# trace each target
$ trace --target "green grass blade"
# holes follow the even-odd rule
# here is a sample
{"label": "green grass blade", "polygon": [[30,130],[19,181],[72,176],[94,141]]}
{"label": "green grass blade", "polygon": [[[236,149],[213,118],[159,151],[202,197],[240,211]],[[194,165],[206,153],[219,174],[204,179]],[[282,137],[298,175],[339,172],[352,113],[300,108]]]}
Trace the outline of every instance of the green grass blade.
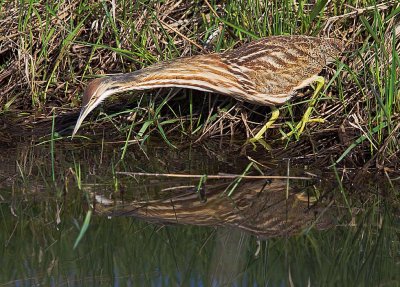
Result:
{"label": "green grass blade", "polygon": [[51,161],[52,179],[54,183],[55,181],[55,162],[54,153],[55,145],[54,141],[55,137],[55,112],[53,108],[52,125],[51,135],[50,146]]}
{"label": "green grass blade", "polygon": [[310,14],[310,23],[314,22],[313,21],[320,13],[325,7],[328,1],[329,0],[322,0],[318,2],[314,5],[314,6]]}
{"label": "green grass blade", "polygon": [[79,234],[74,244],[73,249],[77,249],[76,248],[86,232],[89,226],[90,221],[92,213],[92,210],[89,210],[86,215],[85,218],[84,222],[82,226]]}
{"label": "green grass blade", "polygon": [[[369,137],[365,136],[367,135],[361,135],[357,140],[348,147],[343,153],[335,162],[332,166],[336,165],[337,164],[343,160],[350,152],[353,149]],[[380,131],[387,126],[387,122],[383,122],[379,125],[372,129],[372,134],[374,134]]]}

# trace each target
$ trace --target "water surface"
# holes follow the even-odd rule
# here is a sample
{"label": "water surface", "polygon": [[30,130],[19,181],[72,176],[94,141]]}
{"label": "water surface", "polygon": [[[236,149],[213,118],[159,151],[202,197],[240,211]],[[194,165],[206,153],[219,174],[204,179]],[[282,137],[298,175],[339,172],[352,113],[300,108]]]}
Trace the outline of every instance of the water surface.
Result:
{"label": "water surface", "polygon": [[[154,140],[142,146],[134,143],[124,149],[125,143],[113,143],[105,142],[76,144],[68,140],[55,143],[53,149],[50,143],[17,143],[1,149],[0,169],[1,255],[0,286],[30,286],[34,285],[55,286],[144,286],[290,286],[292,282],[296,286],[399,286],[399,214],[395,196],[397,189],[384,180],[359,179],[357,185],[337,180],[347,178],[322,169],[312,170],[293,164],[287,158],[277,158],[263,150],[243,150],[241,143],[211,142],[201,145],[180,144],[177,150],[162,142]],[[222,175],[243,174],[247,169],[249,175],[303,176],[311,179],[220,179],[164,177],[128,175],[123,172],[198,175]],[[75,248],[76,242],[88,213],[92,214],[87,230]]]}

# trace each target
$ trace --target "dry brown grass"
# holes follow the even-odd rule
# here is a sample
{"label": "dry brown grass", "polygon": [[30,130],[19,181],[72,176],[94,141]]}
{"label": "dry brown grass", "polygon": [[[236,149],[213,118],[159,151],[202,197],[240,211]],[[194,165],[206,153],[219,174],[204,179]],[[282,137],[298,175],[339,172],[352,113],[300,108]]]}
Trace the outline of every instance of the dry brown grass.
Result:
{"label": "dry brown grass", "polygon": [[[54,112],[63,129],[71,127],[80,105],[80,96],[89,78],[94,75],[132,71],[159,61],[187,55],[230,49],[252,39],[252,35],[263,36],[283,33],[328,36],[346,39],[347,47],[340,64],[330,66],[324,73],[327,79],[334,79],[323,98],[317,103],[315,115],[326,119],[326,123],[310,125],[302,143],[291,141],[288,146],[305,157],[322,159],[321,164],[331,164],[350,147],[354,146],[339,163],[343,166],[379,167],[383,170],[395,170],[399,168],[400,93],[399,74],[400,27],[398,22],[400,5],[397,1],[371,2],[367,5],[355,0],[344,3],[331,2],[320,12],[315,5],[293,5],[283,0],[280,6],[252,1],[211,2],[207,1],[144,1],[129,2],[65,1],[51,3],[7,1],[1,5],[0,26],[0,120],[4,126],[0,132],[9,135],[16,117],[26,124],[49,120]],[[248,134],[261,126],[268,109],[247,104],[241,105],[230,99],[193,92],[193,109],[190,113],[188,91],[181,97],[176,97],[163,107],[162,118],[175,118],[179,124],[164,126],[167,136],[178,131],[189,136],[198,142],[210,137]],[[280,137],[279,129],[285,132],[300,118],[307,104],[302,103],[305,98],[301,98],[286,107],[279,122],[268,135],[271,140]],[[163,97],[147,92],[141,99],[140,111],[135,110],[136,132],[141,128],[140,123],[150,116]],[[211,43],[204,45],[211,34],[217,35]],[[201,125],[195,135],[193,123]],[[50,133],[48,125],[43,128],[43,134]],[[121,127],[128,126],[123,120]],[[149,132],[157,130],[155,125]]]}

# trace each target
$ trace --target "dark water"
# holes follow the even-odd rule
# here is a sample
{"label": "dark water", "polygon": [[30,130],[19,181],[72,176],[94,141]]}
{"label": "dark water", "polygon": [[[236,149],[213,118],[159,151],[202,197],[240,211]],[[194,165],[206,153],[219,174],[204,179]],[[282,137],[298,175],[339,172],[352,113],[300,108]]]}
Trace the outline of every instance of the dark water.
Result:
{"label": "dark water", "polygon": [[[0,150],[0,244],[0,286],[292,286],[400,286],[400,274],[398,189],[386,181],[362,179],[353,184],[337,180],[347,178],[341,170],[336,174],[292,165],[287,159],[272,159],[267,151],[244,151],[240,144],[213,142],[193,147],[182,144],[176,150],[161,142],[151,142],[143,147],[134,142],[124,149],[125,143],[75,144],[69,141],[55,143],[54,147],[45,142],[41,145],[17,144]],[[212,175],[242,174],[246,169],[249,175],[284,175],[310,177],[306,180],[292,179],[212,179],[142,176],[129,176],[123,172]],[[88,227],[85,233],[80,231],[83,226]],[[85,218],[90,219],[85,226]]]}

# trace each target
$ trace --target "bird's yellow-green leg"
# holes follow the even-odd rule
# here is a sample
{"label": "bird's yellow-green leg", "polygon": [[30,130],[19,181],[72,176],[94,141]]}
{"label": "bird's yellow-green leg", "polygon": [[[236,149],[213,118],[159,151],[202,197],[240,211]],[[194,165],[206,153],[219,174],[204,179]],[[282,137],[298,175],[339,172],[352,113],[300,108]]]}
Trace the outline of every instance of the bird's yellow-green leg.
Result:
{"label": "bird's yellow-green leg", "polygon": [[322,119],[314,119],[310,120],[309,118],[311,114],[313,109],[319,93],[325,82],[323,77],[319,76],[317,77],[316,77],[315,81],[317,84],[308,107],[301,120],[296,126],[294,130],[284,136],[283,138],[287,138],[291,136],[292,136],[295,132],[297,136],[300,136],[302,132],[303,132],[305,127],[308,122],[324,122],[324,120]]}
{"label": "bird's yellow-green leg", "polygon": [[266,123],[254,137],[250,139],[250,142],[255,142],[261,140],[264,134],[267,130],[267,129],[271,127],[274,122],[275,122],[279,115],[279,110],[275,107],[271,107],[272,113],[270,120]]}

